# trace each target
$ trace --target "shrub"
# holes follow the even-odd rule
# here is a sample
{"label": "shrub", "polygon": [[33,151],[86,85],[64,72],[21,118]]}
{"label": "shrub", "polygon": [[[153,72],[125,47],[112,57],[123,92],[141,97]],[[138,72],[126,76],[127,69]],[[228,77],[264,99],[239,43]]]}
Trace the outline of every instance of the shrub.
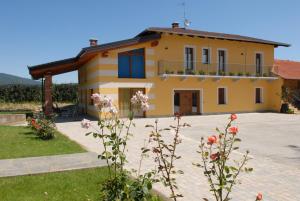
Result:
{"label": "shrub", "polygon": [[175,72],[173,71],[167,70],[166,69],[165,74],[173,74]]}
{"label": "shrub", "polygon": [[208,75],[217,75],[217,73],[213,71],[208,73],[210,74]]}
{"label": "shrub", "polygon": [[264,74],[261,76],[266,77],[269,75],[267,73],[262,73]]}
{"label": "shrub", "polygon": [[222,71],[220,71],[219,74],[221,76],[225,76],[226,74],[226,72]]}
{"label": "shrub", "polygon": [[239,76],[243,76],[245,74],[242,72],[238,72],[237,76],[238,75]]}
{"label": "shrub", "polygon": [[179,70],[178,69],[177,74],[182,75],[184,74],[184,71],[183,70]]}
{"label": "shrub", "polygon": [[231,76],[234,76],[236,74],[233,72],[229,72],[230,77]]}
{"label": "shrub", "polygon": [[197,73],[200,75],[205,75],[206,74],[205,71],[201,70]]}
{"label": "shrub", "polygon": [[35,131],[35,134],[40,138],[44,140],[48,140],[54,138],[55,136],[55,129],[54,116],[46,116],[42,113],[38,113],[40,114],[35,114],[34,117],[30,118],[32,117],[27,118],[28,126]]}
{"label": "shrub", "polygon": [[251,76],[250,72],[246,72],[246,74],[244,74],[248,77]]}

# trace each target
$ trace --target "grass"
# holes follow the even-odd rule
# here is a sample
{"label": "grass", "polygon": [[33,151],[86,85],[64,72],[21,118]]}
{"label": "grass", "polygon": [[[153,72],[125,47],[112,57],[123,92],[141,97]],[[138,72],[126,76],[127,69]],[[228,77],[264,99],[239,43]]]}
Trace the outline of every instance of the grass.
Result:
{"label": "grass", "polygon": [[[23,176],[0,178],[0,195],[1,201],[100,201],[100,187],[104,180],[108,178],[108,170],[105,166],[101,168],[97,168],[77,170],[68,171],[52,173],[41,174],[35,175]],[[161,201],[164,199],[161,197],[157,199]]]}
{"label": "grass", "polygon": [[97,168],[93,169],[88,169],[51,173],[27,176],[10,177],[4,178],[0,178],[0,199],[3,201],[99,201],[99,192],[100,184],[107,178],[108,174],[107,168]]}
{"label": "grass", "polygon": [[85,152],[85,150],[79,145],[65,136],[58,132],[57,131],[55,139],[45,141],[40,139],[35,136],[33,130],[27,127],[21,126],[0,126],[0,159],[6,159],[26,157],[41,156],[76,153]]}

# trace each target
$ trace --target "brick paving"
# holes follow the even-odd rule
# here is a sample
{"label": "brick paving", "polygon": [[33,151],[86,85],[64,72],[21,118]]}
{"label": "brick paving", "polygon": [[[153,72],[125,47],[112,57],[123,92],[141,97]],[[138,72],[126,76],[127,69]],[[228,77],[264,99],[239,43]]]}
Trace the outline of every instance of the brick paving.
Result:
{"label": "brick paving", "polygon": [[[254,172],[249,174],[242,174],[240,177],[242,184],[235,188],[232,193],[233,201],[253,201],[258,192],[262,192],[266,201],[300,201],[300,159],[299,155],[300,151],[300,115],[288,115],[268,113],[251,113],[238,115],[237,123],[240,129],[239,135],[243,139],[240,151],[244,152],[246,148],[249,149],[253,158],[248,165],[254,168]],[[178,200],[194,201],[198,201],[205,197],[210,198],[209,188],[201,169],[193,166],[192,163],[201,160],[196,152],[200,137],[214,134],[215,127],[224,125],[229,115],[213,115],[211,116],[198,116],[182,117],[183,121],[191,124],[193,127],[183,130],[182,135],[183,142],[178,146],[178,154],[182,156],[175,166],[184,171],[184,175],[177,175],[179,190],[185,197]],[[147,118],[149,119],[135,119],[136,127],[131,131],[135,134],[129,142],[128,149],[128,160],[127,169],[133,168],[137,169],[140,156],[140,149],[150,131],[144,127],[145,124],[154,123],[155,119]],[[66,123],[57,123],[57,126],[60,131],[84,146],[90,151],[101,153],[101,147],[95,139],[84,135],[87,131],[80,126],[80,122],[70,122]],[[143,170],[155,167],[151,157],[143,161]],[[155,189],[167,196],[169,194],[166,188],[159,184],[154,186]],[[173,118],[159,118],[160,124],[166,126],[173,122]],[[235,152],[233,157],[236,158],[243,156],[239,152]],[[96,127],[96,121],[92,122]],[[166,135],[168,139],[171,136]]]}

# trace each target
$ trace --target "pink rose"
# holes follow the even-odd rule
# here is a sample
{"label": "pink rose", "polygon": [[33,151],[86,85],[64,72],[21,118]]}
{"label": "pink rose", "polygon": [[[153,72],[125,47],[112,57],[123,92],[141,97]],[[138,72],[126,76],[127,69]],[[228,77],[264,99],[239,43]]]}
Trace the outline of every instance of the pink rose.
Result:
{"label": "pink rose", "polygon": [[257,198],[256,196],[256,201],[259,201],[263,199],[262,193],[258,193]]}
{"label": "pink rose", "polygon": [[233,121],[237,119],[237,115],[235,114],[231,114],[230,118],[232,122]]}
{"label": "pink rose", "polygon": [[230,126],[229,131],[232,135],[236,135],[238,132],[238,127],[231,127]]}
{"label": "pink rose", "polygon": [[217,142],[217,138],[214,134],[213,136],[208,137],[208,144],[212,145],[213,144]]}

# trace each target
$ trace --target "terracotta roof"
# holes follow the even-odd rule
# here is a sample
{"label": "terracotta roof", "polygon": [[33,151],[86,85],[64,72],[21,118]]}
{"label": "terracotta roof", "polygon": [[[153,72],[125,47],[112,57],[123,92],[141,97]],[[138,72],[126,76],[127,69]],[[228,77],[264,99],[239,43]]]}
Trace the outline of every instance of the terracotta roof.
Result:
{"label": "terracotta roof", "polygon": [[285,79],[300,79],[300,62],[287,60],[275,60],[274,63],[274,73]]}
{"label": "terracotta roof", "polygon": [[280,46],[290,47],[290,44],[272,41],[257,38],[232,34],[219,33],[215,32],[211,32],[196,30],[181,28],[174,28],[154,27],[150,27],[139,34],[136,36],[141,36],[146,35],[152,32],[167,33],[182,35],[194,36],[206,38],[220,39],[227,40],[241,41],[258,43],[274,45],[275,47]]}

